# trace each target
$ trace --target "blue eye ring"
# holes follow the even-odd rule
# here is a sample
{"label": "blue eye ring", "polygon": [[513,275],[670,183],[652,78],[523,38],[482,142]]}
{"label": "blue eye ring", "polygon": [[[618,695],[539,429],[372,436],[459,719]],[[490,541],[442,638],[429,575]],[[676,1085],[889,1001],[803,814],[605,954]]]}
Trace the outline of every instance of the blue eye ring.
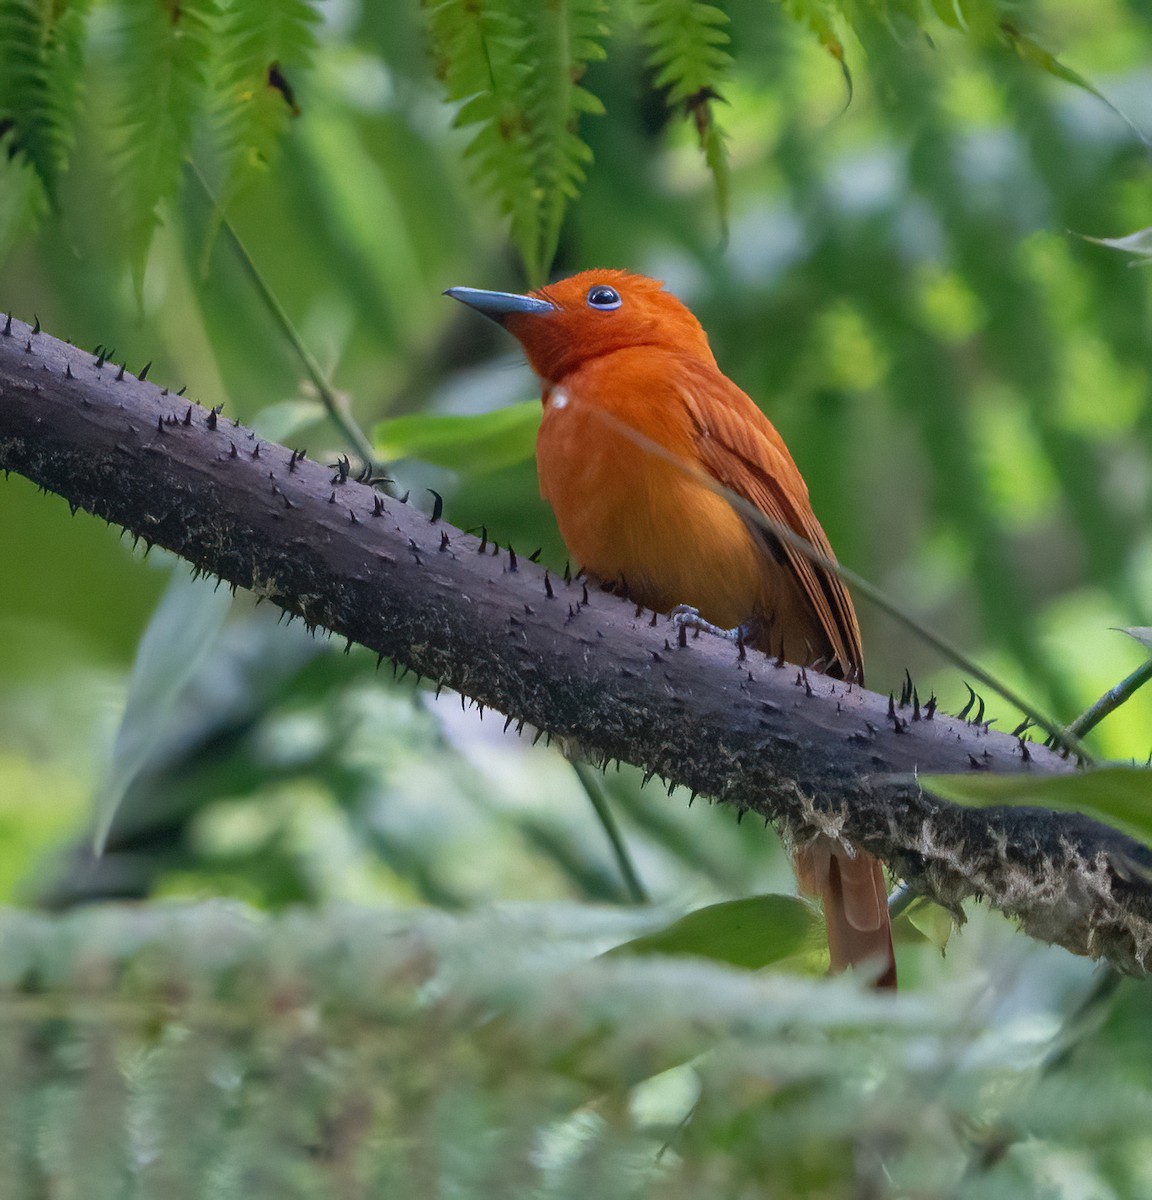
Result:
{"label": "blue eye ring", "polygon": [[601,311],[612,311],[621,307],[622,300],[618,292],[612,287],[602,284],[596,284],[589,289],[586,299],[588,306]]}

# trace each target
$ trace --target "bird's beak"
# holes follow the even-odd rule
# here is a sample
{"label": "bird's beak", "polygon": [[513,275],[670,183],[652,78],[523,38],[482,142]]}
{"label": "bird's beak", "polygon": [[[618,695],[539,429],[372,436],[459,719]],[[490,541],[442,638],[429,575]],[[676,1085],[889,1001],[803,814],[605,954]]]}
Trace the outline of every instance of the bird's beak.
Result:
{"label": "bird's beak", "polygon": [[443,294],[453,298],[477,310],[499,324],[503,324],[506,317],[513,314],[542,315],[557,311],[556,306],[545,300],[527,295],[484,290],[465,287],[454,287],[446,290]]}

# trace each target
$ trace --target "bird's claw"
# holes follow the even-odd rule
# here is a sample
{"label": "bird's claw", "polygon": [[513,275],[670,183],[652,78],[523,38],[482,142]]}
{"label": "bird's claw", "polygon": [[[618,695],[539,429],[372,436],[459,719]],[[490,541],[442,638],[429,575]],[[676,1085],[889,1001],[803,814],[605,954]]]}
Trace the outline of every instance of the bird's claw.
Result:
{"label": "bird's claw", "polygon": [[734,642],[740,641],[748,636],[748,631],[745,626],[737,626],[733,628],[724,628],[707,621],[701,617],[699,610],[692,606],[682,604],[674,607],[669,614],[671,620],[679,626],[689,628]]}

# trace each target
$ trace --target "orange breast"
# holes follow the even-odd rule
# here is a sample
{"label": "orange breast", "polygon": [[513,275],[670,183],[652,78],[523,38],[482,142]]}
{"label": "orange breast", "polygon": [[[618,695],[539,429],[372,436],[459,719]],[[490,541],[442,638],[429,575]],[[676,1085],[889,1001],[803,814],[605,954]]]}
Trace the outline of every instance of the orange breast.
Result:
{"label": "orange breast", "polygon": [[766,557],[730,504],[676,464],[685,463],[700,472],[691,417],[672,389],[653,386],[652,352],[643,347],[614,353],[586,364],[545,395],[545,410],[537,441],[537,461],[542,494],[551,503],[568,550],[591,575],[622,586],[635,602],[663,612],[678,604],[692,604],[706,620],[731,628],[765,609]]}

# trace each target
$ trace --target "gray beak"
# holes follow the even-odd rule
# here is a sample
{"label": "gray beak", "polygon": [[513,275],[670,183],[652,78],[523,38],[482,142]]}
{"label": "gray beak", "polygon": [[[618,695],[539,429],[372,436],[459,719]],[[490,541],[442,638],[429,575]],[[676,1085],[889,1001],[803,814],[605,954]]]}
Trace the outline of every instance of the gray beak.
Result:
{"label": "gray beak", "polygon": [[557,311],[556,307],[548,301],[525,295],[454,286],[442,293],[473,308],[502,325],[506,316],[513,314],[527,314],[542,315]]}

